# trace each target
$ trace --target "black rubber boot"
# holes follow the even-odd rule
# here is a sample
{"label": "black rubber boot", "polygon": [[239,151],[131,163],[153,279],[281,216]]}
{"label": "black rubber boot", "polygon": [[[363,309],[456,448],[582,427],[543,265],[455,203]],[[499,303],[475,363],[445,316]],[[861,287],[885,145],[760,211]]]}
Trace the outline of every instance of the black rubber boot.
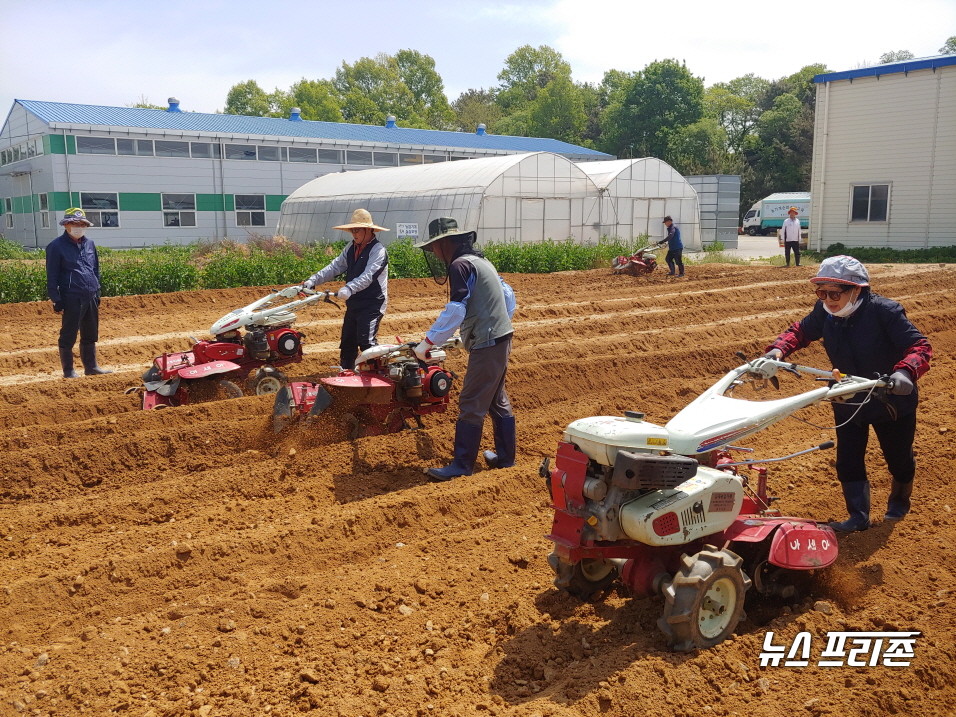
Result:
{"label": "black rubber boot", "polygon": [[96,348],[95,344],[80,344],[80,352],[81,360],[84,366],[84,371],[85,375],[99,375],[112,373],[112,371],[98,367],[96,356]]}
{"label": "black rubber boot", "polygon": [[504,468],[511,467],[515,464],[516,442],[516,427],[514,415],[493,420],[493,426],[495,451],[487,450],[483,452],[483,457],[490,468]]}
{"label": "black rubber boot", "polygon": [[848,520],[840,522],[830,522],[829,526],[836,532],[846,533],[867,530],[870,526],[869,514],[870,510],[870,488],[869,481],[858,481],[841,483],[846,505],[849,515]]}
{"label": "black rubber boot", "polygon": [[456,430],[454,452],[454,459],[449,465],[442,468],[431,468],[426,471],[431,481],[447,481],[453,478],[472,475],[481,439],[482,426],[459,420],[456,424]]}
{"label": "black rubber boot", "polygon": [[60,360],[64,378],[77,378],[78,376],[74,369],[74,361],[72,351],[72,349],[65,349],[61,347],[59,350]]}
{"label": "black rubber boot", "polygon": [[902,483],[893,479],[889,496],[887,512],[884,516],[884,520],[897,520],[901,519],[909,512],[911,504],[910,500],[912,492],[913,482]]}

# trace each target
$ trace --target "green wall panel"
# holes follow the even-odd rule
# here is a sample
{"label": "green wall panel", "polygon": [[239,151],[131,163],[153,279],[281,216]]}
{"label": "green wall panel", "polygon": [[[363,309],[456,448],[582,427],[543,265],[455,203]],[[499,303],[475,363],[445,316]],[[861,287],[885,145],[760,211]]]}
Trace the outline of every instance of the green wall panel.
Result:
{"label": "green wall panel", "polygon": [[288,195],[266,195],[265,199],[267,211],[279,211],[282,203]]}
{"label": "green wall panel", "polygon": [[197,211],[225,211],[224,197],[220,194],[196,194],[196,207]]}
{"label": "green wall panel", "polygon": [[67,192],[49,192],[48,197],[49,205],[51,210],[59,211],[63,211],[72,206],[69,193]]}
{"label": "green wall panel", "polygon": [[65,137],[62,135],[43,135],[43,142],[44,152],[47,154],[66,154],[66,146]]}
{"label": "green wall panel", "polygon": [[235,211],[235,202],[233,194],[225,195],[225,207],[226,211]]}
{"label": "green wall panel", "polygon": [[66,145],[66,152],[69,154],[76,154],[76,138],[72,135],[65,135]]}
{"label": "green wall panel", "polygon": [[72,192],[70,198],[70,202],[67,208],[74,207],[80,207],[80,196],[79,192]]}
{"label": "green wall panel", "polygon": [[162,211],[162,203],[161,194],[157,193],[119,193],[119,206],[121,211]]}

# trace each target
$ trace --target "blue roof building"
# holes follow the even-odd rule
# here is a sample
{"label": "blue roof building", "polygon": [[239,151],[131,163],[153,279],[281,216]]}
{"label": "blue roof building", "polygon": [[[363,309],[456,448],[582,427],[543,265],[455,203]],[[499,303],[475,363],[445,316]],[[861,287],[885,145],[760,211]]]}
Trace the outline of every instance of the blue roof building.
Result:
{"label": "blue roof building", "polygon": [[379,167],[398,167],[529,152],[551,152],[577,162],[613,158],[604,153],[552,139],[490,135],[480,125],[475,133],[401,128],[392,116],[383,127],[303,120],[295,109],[287,119],[184,112],[173,97],[165,110],[23,100],[16,100],[0,132],[0,234],[29,247],[43,247],[60,233],[57,222],[66,207],[81,206],[95,226],[95,239],[101,246],[126,247],[274,233],[282,201],[302,184],[325,174]]}

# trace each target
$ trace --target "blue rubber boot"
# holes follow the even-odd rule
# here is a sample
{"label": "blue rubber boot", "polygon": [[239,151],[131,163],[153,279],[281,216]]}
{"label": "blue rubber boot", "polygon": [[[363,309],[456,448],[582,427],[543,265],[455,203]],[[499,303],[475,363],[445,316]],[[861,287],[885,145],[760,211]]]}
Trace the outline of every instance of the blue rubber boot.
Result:
{"label": "blue rubber boot", "polygon": [[846,533],[867,530],[870,526],[869,514],[870,510],[870,486],[867,480],[841,483],[842,488],[849,516],[848,520],[840,522],[830,522],[829,525],[835,532]]}
{"label": "blue rubber boot", "polygon": [[490,468],[504,468],[511,467],[515,464],[516,444],[516,425],[514,416],[493,419],[493,427],[495,451],[487,450],[483,452],[483,457]]}
{"label": "blue rubber boot", "polygon": [[454,450],[454,459],[449,465],[442,468],[430,468],[426,472],[430,480],[441,482],[450,480],[457,477],[470,476],[473,471],[481,439],[482,426],[460,420],[456,421],[456,430]]}

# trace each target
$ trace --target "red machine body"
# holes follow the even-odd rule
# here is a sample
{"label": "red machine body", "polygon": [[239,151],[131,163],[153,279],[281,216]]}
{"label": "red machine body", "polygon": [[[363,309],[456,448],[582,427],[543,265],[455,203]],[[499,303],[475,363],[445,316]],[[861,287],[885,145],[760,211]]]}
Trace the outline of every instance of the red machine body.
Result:
{"label": "red machine body", "polygon": [[274,427],[277,433],[291,421],[320,415],[334,402],[338,413],[346,422],[350,438],[393,433],[406,428],[410,420],[418,427],[422,426],[421,417],[430,414],[444,412],[449,402],[454,375],[443,367],[444,351],[432,350],[433,357],[428,364],[418,361],[412,352],[413,344],[373,346],[358,356],[356,370],[343,370],[337,375],[323,378],[316,382],[292,382],[277,395],[274,411]]}

